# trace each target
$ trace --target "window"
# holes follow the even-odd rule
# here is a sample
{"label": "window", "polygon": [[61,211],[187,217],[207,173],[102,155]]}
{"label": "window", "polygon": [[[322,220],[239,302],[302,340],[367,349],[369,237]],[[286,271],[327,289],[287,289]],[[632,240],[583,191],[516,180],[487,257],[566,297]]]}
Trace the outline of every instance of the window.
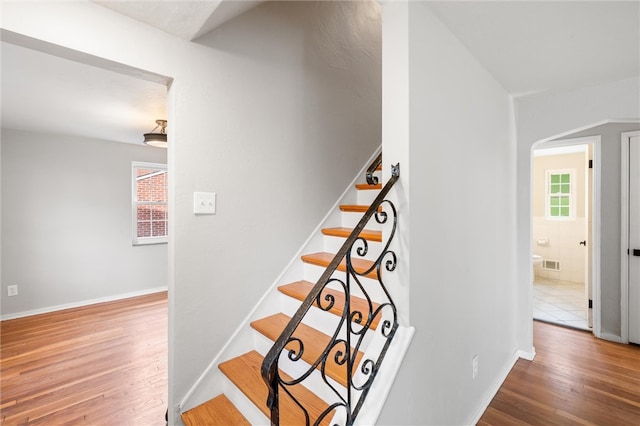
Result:
{"label": "window", "polygon": [[547,172],[546,211],[547,218],[556,219],[573,219],[575,215],[575,209],[573,183],[573,170],[552,170]]}
{"label": "window", "polygon": [[168,227],[168,193],[167,188],[168,184],[167,169],[166,164],[132,162],[132,203],[133,245],[139,245],[163,243],[167,243]]}

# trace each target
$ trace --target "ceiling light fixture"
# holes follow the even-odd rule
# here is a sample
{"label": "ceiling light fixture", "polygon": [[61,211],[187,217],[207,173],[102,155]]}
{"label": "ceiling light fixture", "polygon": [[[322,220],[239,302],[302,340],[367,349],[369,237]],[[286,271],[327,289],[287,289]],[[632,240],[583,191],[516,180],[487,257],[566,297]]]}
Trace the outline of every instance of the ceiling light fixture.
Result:
{"label": "ceiling light fixture", "polygon": [[[167,120],[156,120],[156,127],[149,133],[144,134],[144,143],[150,146],[163,148],[167,148],[167,133],[166,135]],[[154,132],[160,127],[160,133],[154,133]]]}

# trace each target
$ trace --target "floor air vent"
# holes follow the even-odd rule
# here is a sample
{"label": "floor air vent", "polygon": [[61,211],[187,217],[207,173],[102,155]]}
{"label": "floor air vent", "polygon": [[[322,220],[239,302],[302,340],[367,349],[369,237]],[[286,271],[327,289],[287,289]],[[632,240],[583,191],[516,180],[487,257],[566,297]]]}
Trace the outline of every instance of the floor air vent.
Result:
{"label": "floor air vent", "polygon": [[556,260],[543,260],[542,267],[544,269],[558,271],[560,270],[560,262]]}

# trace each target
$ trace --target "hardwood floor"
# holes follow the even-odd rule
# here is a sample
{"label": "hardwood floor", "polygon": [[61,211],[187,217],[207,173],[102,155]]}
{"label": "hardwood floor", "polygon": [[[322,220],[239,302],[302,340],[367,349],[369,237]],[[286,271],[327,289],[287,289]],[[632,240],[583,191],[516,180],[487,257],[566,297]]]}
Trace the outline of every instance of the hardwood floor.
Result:
{"label": "hardwood floor", "polygon": [[133,425],[137,426],[164,425],[164,416],[167,406],[167,292],[0,322],[0,370],[0,405],[2,425]]}
{"label": "hardwood floor", "polygon": [[[166,292],[152,295],[1,322],[0,375],[0,405],[2,425],[58,425],[133,426],[164,425],[164,413],[167,407],[167,305]],[[534,321],[534,339],[537,355],[533,362],[519,360],[478,424],[483,425],[640,425],[640,347],[621,345],[596,339],[589,333]]]}
{"label": "hardwood floor", "polygon": [[574,330],[534,321],[534,344],[537,354],[533,362],[519,359],[477,425],[640,425],[640,347],[613,343],[597,339],[589,332]]}

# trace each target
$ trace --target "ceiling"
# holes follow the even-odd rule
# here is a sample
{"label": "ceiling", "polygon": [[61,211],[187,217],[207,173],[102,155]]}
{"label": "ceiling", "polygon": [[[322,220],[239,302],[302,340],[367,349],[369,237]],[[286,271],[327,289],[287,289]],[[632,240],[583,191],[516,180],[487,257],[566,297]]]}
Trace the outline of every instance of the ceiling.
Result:
{"label": "ceiling", "polygon": [[629,78],[640,75],[640,1],[480,1],[472,2],[442,1],[432,3],[433,10],[445,24],[511,95],[520,96],[547,91],[569,90]]}
{"label": "ceiling", "polygon": [[129,0],[125,1],[103,0],[92,0],[102,6],[129,17],[162,30],[187,41],[191,41],[209,32],[217,27],[263,2],[264,0],[169,0],[145,0],[141,1]]}
{"label": "ceiling", "polygon": [[[1,85],[2,127],[6,128],[86,137],[103,140],[138,144],[142,144],[143,134],[154,130],[156,119],[167,119],[167,86],[153,78],[137,78],[125,73],[111,71],[101,64],[90,65],[3,41],[1,45]],[[155,27],[186,40],[193,40],[260,3],[260,1],[162,1],[112,1],[94,1],[117,12]]]}
{"label": "ceiling", "polygon": [[[435,13],[510,94],[520,96],[547,91],[568,90],[622,79],[640,75],[640,1],[566,1],[562,2],[488,1],[461,2],[457,1],[429,2]],[[142,134],[151,130],[157,118],[166,118],[166,85],[156,83],[2,42],[2,127],[76,135],[141,144]],[[189,41],[194,40],[234,17],[257,5],[262,1],[181,0],[111,1],[95,0],[100,5]]]}
{"label": "ceiling", "polygon": [[143,139],[143,134],[152,130],[156,119],[167,118],[167,89],[165,85],[133,77],[8,43],[2,41],[2,83],[1,87],[2,127],[6,128],[86,137],[105,140],[141,144]]}

